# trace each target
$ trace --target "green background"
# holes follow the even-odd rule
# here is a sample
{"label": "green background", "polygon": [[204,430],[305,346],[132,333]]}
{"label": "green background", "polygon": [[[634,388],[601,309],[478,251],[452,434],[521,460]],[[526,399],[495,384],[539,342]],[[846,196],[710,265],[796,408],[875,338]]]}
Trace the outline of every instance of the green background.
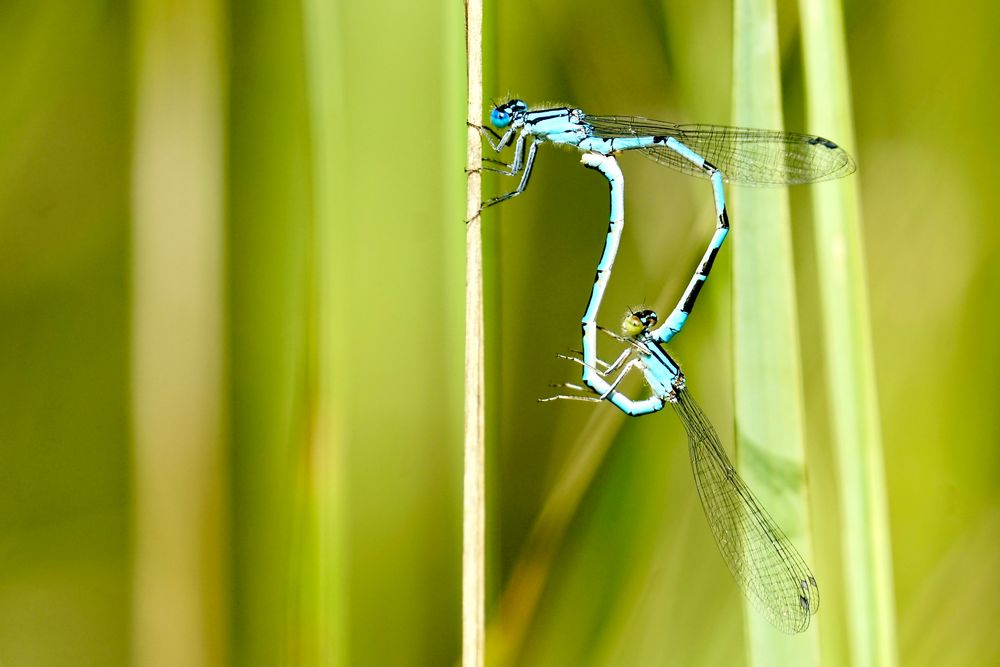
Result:
{"label": "green background", "polygon": [[[79,1],[0,2],[0,665],[241,664],[454,665],[459,656],[464,196],[464,37],[461,3]],[[945,7],[911,2],[847,2],[845,12],[871,316],[886,469],[900,663],[908,665],[985,665],[999,662],[1000,422],[996,393],[1000,376],[1000,229],[994,209],[999,8],[993,2],[970,0]],[[527,194],[484,215],[488,412],[488,655],[526,665],[733,664],[746,654],[740,597],[711,541],[691,482],[683,431],[670,413],[628,421],[608,406],[535,403],[577,370],[554,355],[578,346],[578,322],[605,232],[607,186],[572,153],[543,147]],[[638,114],[683,122],[730,123],[732,10],[728,2],[545,2],[494,2],[486,9],[486,98],[569,103],[596,113]],[[626,307],[642,302],[664,312],[680,294],[710,233],[708,185],[625,155],[629,223],[601,318],[610,327]],[[791,195],[816,572],[825,605],[814,621],[828,664],[847,664],[837,496],[807,187]],[[673,347],[695,393],[730,448],[733,434],[731,263],[728,245],[690,323]],[[138,382],[149,359],[177,369],[204,353],[218,372],[179,374],[179,395],[211,395],[206,414],[174,412],[156,437],[141,436],[143,420],[161,413],[156,375],[149,393]],[[805,129],[796,4],[780,2],[779,9],[786,128]],[[144,223],[174,239],[199,238],[201,220],[219,240],[194,271],[169,248],[138,250]],[[137,582],[144,571],[165,588],[201,592],[173,609]],[[192,451],[161,484],[147,455],[152,445],[166,458]],[[143,217],[160,202],[190,204],[192,214],[175,219]],[[171,290],[161,303],[136,280],[148,270]],[[154,173],[145,161],[159,149],[182,156]],[[185,305],[205,299],[220,323],[191,316]],[[145,520],[148,503],[168,508],[169,527]],[[218,199],[183,198],[188,182],[208,187]],[[185,438],[187,420],[209,426],[196,442]],[[149,311],[179,326],[146,330]],[[732,209],[732,243],[739,243],[740,210]],[[172,550],[189,542],[191,566]],[[205,85],[188,85],[192,73],[211,74]],[[509,186],[487,178],[488,193]],[[163,612],[152,623],[139,609]]]}

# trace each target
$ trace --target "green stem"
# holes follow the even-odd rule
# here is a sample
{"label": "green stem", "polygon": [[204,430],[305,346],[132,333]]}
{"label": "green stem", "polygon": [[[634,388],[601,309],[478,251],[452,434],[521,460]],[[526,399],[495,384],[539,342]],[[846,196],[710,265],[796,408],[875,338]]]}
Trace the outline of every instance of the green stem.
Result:
{"label": "green stem", "polygon": [[298,588],[293,616],[299,629],[291,656],[302,664],[316,665],[347,664],[352,654],[348,629],[348,566],[347,543],[349,527],[347,458],[352,404],[349,391],[354,371],[351,334],[342,325],[340,314],[350,309],[352,291],[348,260],[352,249],[345,242],[344,202],[348,199],[348,188],[340,170],[346,150],[343,132],[346,109],[344,90],[347,77],[338,3],[308,0],[303,5],[304,40],[313,172],[314,263],[315,297],[310,304],[317,334],[310,353],[316,387],[300,481],[301,519],[304,524]]}
{"label": "green stem", "polygon": [[[732,213],[733,244],[735,401],[738,459],[741,474],[809,563],[812,551],[806,485],[802,381],[788,195],[784,188],[734,191]],[[775,0],[737,0],[734,9],[734,64],[733,87],[734,121],[736,125],[781,129],[783,125]],[[816,664],[819,654],[819,632],[814,628],[803,637],[786,637],[779,633],[748,605],[746,613],[749,663],[763,665],[792,664]]]}
{"label": "green stem", "polygon": [[[880,426],[873,360],[857,176],[816,186],[813,193],[817,269],[821,295],[827,380],[839,481],[848,630],[853,666],[894,665],[897,661],[891,551]],[[855,143],[842,13],[839,0],[800,0],[809,130],[836,138],[851,151]]]}
{"label": "green stem", "polygon": [[231,52],[233,57],[230,126],[230,222],[229,227],[231,423],[233,448],[233,553],[233,663],[237,665],[315,665],[304,648],[316,644],[303,638],[314,635],[315,606],[302,603],[315,597],[315,579],[303,583],[301,574],[315,570],[300,563],[316,561],[313,522],[307,518],[316,509],[302,482],[309,462],[315,398],[311,344],[315,339],[311,298],[314,273],[311,192],[311,162],[307,159],[306,90],[303,73],[301,6],[297,3],[273,3],[251,0],[231,5]]}

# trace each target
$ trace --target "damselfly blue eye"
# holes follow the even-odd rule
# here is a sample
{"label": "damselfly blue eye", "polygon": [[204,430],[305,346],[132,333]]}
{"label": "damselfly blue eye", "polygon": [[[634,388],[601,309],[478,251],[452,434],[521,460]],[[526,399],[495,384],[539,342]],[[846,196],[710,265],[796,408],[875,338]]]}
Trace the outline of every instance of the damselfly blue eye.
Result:
{"label": "damselfly blue eye", "polygon": [[498,108],[494,108],[490,117],[492,125],[498,129],[502,129],[508,126],[511,121],[511,117],[509,113]]}

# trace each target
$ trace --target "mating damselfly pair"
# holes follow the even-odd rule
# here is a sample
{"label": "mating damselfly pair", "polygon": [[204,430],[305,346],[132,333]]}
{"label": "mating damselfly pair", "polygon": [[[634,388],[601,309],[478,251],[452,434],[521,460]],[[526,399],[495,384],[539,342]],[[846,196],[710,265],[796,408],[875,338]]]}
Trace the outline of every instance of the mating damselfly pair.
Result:
{"label": "mating damselfly pair", "polygon": [[[710,422],[687,391],[683,372],[662,346],[683,329],[730,228],[723,187],[724,182],[759,186],[809,183],[847,176],[856,168],[848,153],[831,141],[818,136],[779,131],[702,125],[681,125],[632,116],[596,116],[568,106],[533,110],[517,98],[494,107],[489,118],[495,129],[479,128],[497,154],[513,146],[512,162],[486,159],[484,169],[520,179],[516,189],[484,202],[484,208],[519,195],[527,188],[539,144],[550,143],[580,149],[583,165],[601,172],[611,185],[610,226],[582,323],[582,351],[579,357],[565,357],[583,366],[582,385],[562,384],[579,394],[563,394],[540,400],[608,401],[632,417],[652,413],[670,404],[685,426],[696,487],[712,532],[727,565],[749,599],[777,628],[789,633],[805,631],[819,604],[818,584],[802,557],[738,475]],[[715,231],[696,270],[676,306],[661,325],[653,310],[630,312],[623,322],[620,335],[598,326],[597,317],[619,246],[624,222],[624,178],[614,155],[632,149],[659,163],[685,173],[708,178],[712,184],[716,216]],[[651,395],[636,400],[619,391],[619,384],[633,371],[639,371]],[[605,362],[597,353],[598,330],[626,346],[612,363]]]}

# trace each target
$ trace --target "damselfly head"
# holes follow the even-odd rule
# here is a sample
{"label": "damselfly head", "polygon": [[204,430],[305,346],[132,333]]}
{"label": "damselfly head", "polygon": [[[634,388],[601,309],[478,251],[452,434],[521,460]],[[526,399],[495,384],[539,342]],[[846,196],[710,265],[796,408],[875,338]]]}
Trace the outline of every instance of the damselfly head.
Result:
{"label": "damselfly head", "polygon": [[657,323],[657,315],[653,310],[647,309],[644,309],[630,312],[624,319],[622,325],[622,332],[625,336],[632,337],[638,336],[646,331]]}
{"label": "damselfly head", "polygon": [[504,129],[509,126],[512,121],[517,115],[522,114],[527,111],[528,107],[526,103],[518,99],[514,99],[495,106],[491,113],[490,118],[491,124],[498,129]]}

